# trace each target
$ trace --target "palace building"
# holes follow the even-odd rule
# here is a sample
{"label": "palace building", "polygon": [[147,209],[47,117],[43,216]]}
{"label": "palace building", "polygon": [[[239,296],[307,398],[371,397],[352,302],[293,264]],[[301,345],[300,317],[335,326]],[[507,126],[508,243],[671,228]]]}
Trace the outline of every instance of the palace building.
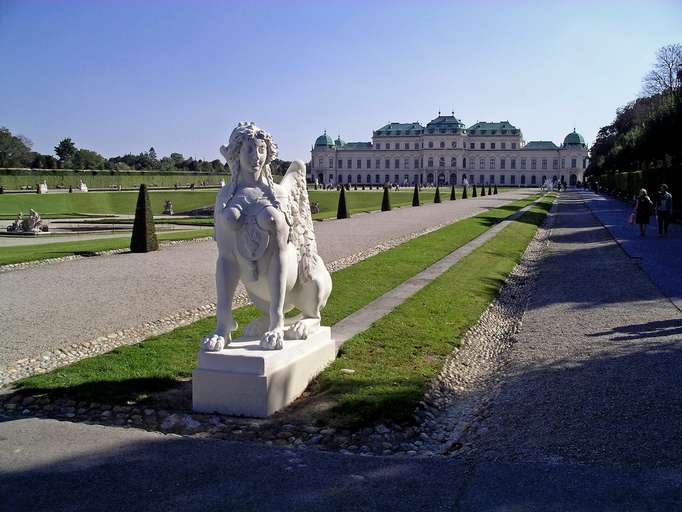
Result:
{"label": "palace building", "polygon": [[581,182],[588,163],[588,151],[583,137],[574,130],[565,137],[562,145],[558,146],[551,141],[524,141],[521,130],[508,121],[492,122],[477,122],[468,128],[453,115],[447,116],[440,115],[424,126],[417,122],[407,123],[392,122],[374,131],[371,142],[345,142],[339,137],[334,141],[326,132],[317,138],[311,151],[311,179],[323,184],[380,185],[387,183],[404,185],[421,184],[461,184],[465,176],[470,183],[506,186],[540,186],[547,180],[561,182],[571,185]]}

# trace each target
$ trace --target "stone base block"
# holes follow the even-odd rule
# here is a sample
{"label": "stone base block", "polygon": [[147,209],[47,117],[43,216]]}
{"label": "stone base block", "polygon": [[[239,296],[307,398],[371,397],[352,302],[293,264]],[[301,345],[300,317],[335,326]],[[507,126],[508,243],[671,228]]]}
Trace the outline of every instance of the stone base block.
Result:
{"label": "stone base block", "polygon": [[193,394],[193,409],[198,412],[217,412],[231,415],[261,417],[266,417],[283,408],[297,398],[305,389],[311,380],[321,372],[337,355],[329,327],[320,327],[305,340],[284,340],[284,349],[271,351],[259,349],[259,339],[243,337],[233,341],[226,349],[216,352],[199,351],[197,368],[193,370],[192,390]]}

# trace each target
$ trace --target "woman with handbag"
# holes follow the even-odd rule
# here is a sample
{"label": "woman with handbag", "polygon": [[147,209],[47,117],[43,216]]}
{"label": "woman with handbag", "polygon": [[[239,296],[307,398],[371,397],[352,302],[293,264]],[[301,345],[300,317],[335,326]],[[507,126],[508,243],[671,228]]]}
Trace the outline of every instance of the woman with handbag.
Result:
{"label": "woman with handbag", "polygon": [[635,219],[635,223],[639,224],[640,232],[640,236],[644,238],[646,227],[649,224],[653,206],[653,203],[649,197],[645,189],[641,189],[635,202],[634,213]]}

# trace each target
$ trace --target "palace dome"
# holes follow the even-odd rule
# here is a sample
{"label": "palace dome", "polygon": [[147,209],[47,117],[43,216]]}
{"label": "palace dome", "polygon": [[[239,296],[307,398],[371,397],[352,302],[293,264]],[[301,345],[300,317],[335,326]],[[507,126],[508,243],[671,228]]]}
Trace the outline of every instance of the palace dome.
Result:
{"label": "palace dome", "polygon": [[315,146],[333,146],[334,142],[330,136],[325,132],[317,138],[315,142]]}
{"label": "palace dome", "polygon": [[578,133],[574,130],[565,137],[564,141],[564,145],[580,145],[585,146],[585,142],[583,136]]}

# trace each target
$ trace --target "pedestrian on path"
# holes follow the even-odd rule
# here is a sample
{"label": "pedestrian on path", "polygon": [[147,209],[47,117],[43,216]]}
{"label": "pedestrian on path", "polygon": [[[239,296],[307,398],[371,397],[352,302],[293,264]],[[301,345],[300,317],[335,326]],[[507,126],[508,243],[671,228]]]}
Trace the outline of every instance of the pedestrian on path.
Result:
{"label": "pedestrian on path", "polygon": [[635,222],[639,225],[641,238],[645,236],[646,227],[649,223],[653,208],[653,203],[649,197],[646,189],[641,189],[635,203]]}
{"label": "pedestrian on path", "polygon": [[658,228],[659,235],[667,235],[668,228],[672,214],[672,195],[668,192],[668,188],[666,184],[662,184],[659,191],[658,204],[657,208]]}

